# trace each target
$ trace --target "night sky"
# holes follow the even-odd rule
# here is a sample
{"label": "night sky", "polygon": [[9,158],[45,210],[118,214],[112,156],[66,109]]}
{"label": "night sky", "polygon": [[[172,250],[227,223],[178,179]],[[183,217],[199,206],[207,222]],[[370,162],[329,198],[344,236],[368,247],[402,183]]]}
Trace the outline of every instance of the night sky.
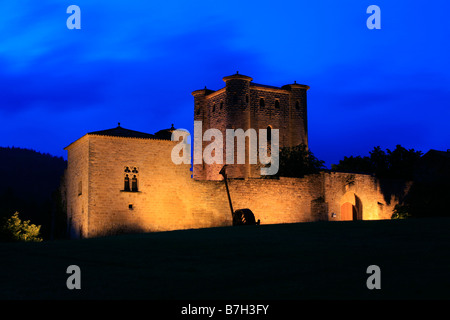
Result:
{"label": "night sky", "polygon": [[[295,82],[309,85],[308,98],[309,145],[312,152],[329,166],[348,155],[366,155],[376,146],[393,149],[397,144],[425,152],[430,149],[447,150],[450,146],[450,1],[373,0],[310,1],[121,1],[2,0],[0,4],[0,146],[15,146],[66,157],[65,147],[88,132],[113,128],[120,122],[124,128],[151,133],[172,126],[193,130],[193,91],[207,87],[216,91],[224,86],[223,77],[238,72],[252,77],[256,83],[278,86]],[[69,30],[66,25],[68,6],[73,4],[81,7],[81,30]],[[381,30],[369,30],[366,25],[368,6],[373,4],[381,7]]]}

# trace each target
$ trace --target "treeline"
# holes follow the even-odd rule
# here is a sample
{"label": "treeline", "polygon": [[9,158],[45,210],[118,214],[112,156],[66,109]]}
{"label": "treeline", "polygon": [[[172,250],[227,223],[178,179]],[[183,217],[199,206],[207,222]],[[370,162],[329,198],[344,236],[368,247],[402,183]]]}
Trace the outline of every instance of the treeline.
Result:
{"label": "treeline", "polygon": [[383,150],[378,146],[369,152],[369,156],[352,156],[346,157],[337,164],[332,165],[332,171],[372,174],[379,178],[396,179],[413,180],[415,172],[418,162],[423,154],[421,151],[417,151],[413,149],[407,149],[398,144],[395,149],[391,151],[390,149]]}
{"label": "treeline", "polygon": [[[407,149],[398,144],[393,151],[388,149],[384,151],[378,146],[369,152],[369,156],[346,156],[336,164],[331,164],[331,171],[368,174],[371,174],[379,178],[413,180],[417,164],[423,154],[419,151],[412,149]],[[289,177],[301,177],[308,174],[313,174],[325,170],[324,161],[317,158],[304,144],[293,147],[280,148],[279,160],[280,162],[278,176]]]}
{"label": "treeline", "polygon": [[57,157],[32,150],[14,147],[0,147],[0,225],[5,223],[15,212],[19,212],[21,220],[29,220],[36,225],[41,225],[41,234],[44,239],[48,239],[52,236],[61,238],[65,236],[65,216],[59,191],[60,183],[66,167],[66,161],[61,157]]}

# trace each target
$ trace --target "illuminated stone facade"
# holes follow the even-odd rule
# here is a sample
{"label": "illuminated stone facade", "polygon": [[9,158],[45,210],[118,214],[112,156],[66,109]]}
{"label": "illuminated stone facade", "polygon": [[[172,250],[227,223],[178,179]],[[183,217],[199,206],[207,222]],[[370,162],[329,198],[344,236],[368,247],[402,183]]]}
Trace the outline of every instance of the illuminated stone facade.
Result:
{"label": "illuminated stone facade", "polygon": [[[171,130],[163,130],[153,135],[125,129],[119,126],[113,129],[89,133],[68,146],[68,166],[65,178],[67,213],[71,237],[90,237],[136,231],[145,232],[195,228],[202,228],[232,225],[232,218],[224,183],[216,178],[221,166],[202,168],[197,172],[194,166],[194,179],[189,165],[175,165],[171,160],[172,149],[178,143],[167,140]],[[405,185],[401,184],[394,189],[391,182],[379,181],[370,175],[324,172],[300,178],[262,179],[252,178],[251,170],[238,168],[234,172],[239,179],[230,179],[229,184],[233,209],[250,208],[262,224],[292,223],[323,220],[390,219],[393,208],[405,191]],[[280,146],[291,146],[307,142],[306,115],[306,86],[294,84],[283,88],[277,88],[252,84],[249,77],[234,75],[226,79],[226,88],[217,91],[199,90],[194,92],[195,102],[195,119],[205,121],[205,128],[217,127],[220,131],[230,126],[264,128],[269,125],[280,128]],[[265,104],[271,111],[260,109],[260,98],[265,98]],[[241,117],[233,113],[232,108],[238,108],[247,116]],[[230,81],[236,81],[237,88],[229,90]],[[279,106],[274,105],[278,98]],[[239,93],[230,94],[234,90]]]}
{"label": "illuminated stone facade", "polygon": [[[295,83],[281,87],[277,87],[253,83],[252,78],[238,73],[222,78],[226,85],[222,89],[215,91],[207,89],[197,90],[191,93],[194,97],[194,121],[202,121],[202,137],[207,129],[214,128],[220,130],[225,138],[225,129],[242,129],[246,131],[251,128],[256,130],[269,128],[279,130],[279,147],[290,147],[302,144],[308,145],[307,124],[307,94],[308,86]],[[246,148],[246,165],[233,164],[228,166],[227,173],[230,178],[255,178],[260,176],[259,167],[250,165],[248,159],[248,142]],[[219,174],[222,164],[209,164],[193,164],[193,178],[199,180],[221,180],[223,176]],[[226,149],[225,140],[224,138],[223,150],[224,164]],[[208,145],[209,141],[203,141],[202,151]],[[234,154],[236,159],[237,154],[235,150]]]}

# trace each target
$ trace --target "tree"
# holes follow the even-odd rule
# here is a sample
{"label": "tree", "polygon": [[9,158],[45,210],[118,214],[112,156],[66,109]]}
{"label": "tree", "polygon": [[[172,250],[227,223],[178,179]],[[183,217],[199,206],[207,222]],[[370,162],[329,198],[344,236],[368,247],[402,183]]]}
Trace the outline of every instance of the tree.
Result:
{"label": "tree", "polygon": [[0,231],[1,238],[8,241],[32,241],[39,242],[43,240],[39,236],[41,226],[37,226],[33,224],[30,224],[30,220],[22,222],[19,217],[19,213],[15,212],[11,217],[6,220]]}
{"label": "tree", "polygon": [[387,155],[389,167],[388,168],[388,173],[391,177],[399,179],[412,180],[414,177],[414,173],[415,167],[422,155],[422,151],[416,151],[413,149],[408,150],[400,145],[397,145],[395,150],[391,151],[387,148]]}
{"label": "tree", "polygon": [[344,157],[337,165],[333,164],[331,170],[336,171],[373,174],[379,178],[386,178],[397,179],[412,180],[414,175],[414,169],[418,161],[422,155],[422,151],[416,151],[413,149],[408,150],[400,145],[397,145],[395,149],[391,151],[388,149],[384,151],[378,146],[369,152],[369,156]]}
{"label": "tree", "polygon": [[355,173],[372,173],[373,169],[371,161],[369,157],[353,156],[348,157],[344,155],[344,159],[339,161],[339,164],[336,165],[334,164],[331,165],[333,171],[339,171]]}
{"label": "tree", "polygon": [[370,161],[372,168],[372,172],[378,177],[384,177],[388,174],[389,170],[389,159],[385,152],[380,148],[382,147],[376,146],[370,153],[369,151],[370,157]]}
{"label": "tree", "polygon": [[309,149],[303,144],[293,147],[284,147],[280,149],[279,160],[279,170],[277,176],[288,177],[303,177],[304,175],[316,173],[325,168],[324,161],[317,159]]}

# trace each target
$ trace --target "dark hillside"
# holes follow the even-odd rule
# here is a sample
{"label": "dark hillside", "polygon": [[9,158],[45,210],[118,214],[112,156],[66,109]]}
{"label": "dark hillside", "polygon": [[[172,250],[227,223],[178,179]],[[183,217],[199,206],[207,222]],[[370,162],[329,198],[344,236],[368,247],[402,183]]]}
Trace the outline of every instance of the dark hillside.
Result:
{"label": "dark hillside", "polygon": [[21,220],[31,220],[31,223],[42,225],[41,231],[45,238],[50,234],[52,210],[56,207],[54,207],[59,186],[66,167],[66,161],[61,157],[56,157],[49,154],[45,154],[32,150],[13,147],[0,147],[0,175],[2,178],[2,183],[0,183],[0,219],[11,216],[15,211],[19,211]]}
{"label": "dark hillside", "polygon": [[[99,299],[172,300],[255,300],[262,304],[264,300],[350,300],[373,299],[387,300],[450,299],[450,218],[417,218],[399,220],[327,222],[214,228],[116,236],[81,240],[60,240],[35,243],[0,243],[0,299],[68,299],[95,300]],[[81,268],[81,290],[69,290],[65,284],[69,276],[66,271],[71,264]],[[369,290],[367,286],[368,275],[367,268],[373,264],[381,268],[381,290]],[[371,304],[371,312],[380,307]],[[347,305],[346,313],[353,305]],[[188,319],[207,319],[201,317]]]}

